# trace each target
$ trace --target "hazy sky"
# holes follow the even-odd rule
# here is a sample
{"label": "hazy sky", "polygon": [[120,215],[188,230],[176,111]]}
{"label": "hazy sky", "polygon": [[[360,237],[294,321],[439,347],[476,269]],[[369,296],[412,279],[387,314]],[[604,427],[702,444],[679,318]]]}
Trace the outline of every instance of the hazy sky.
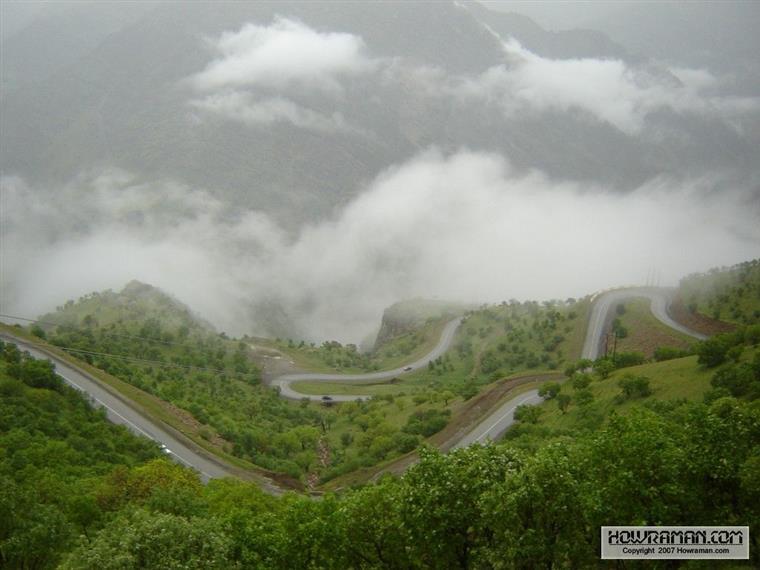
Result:
{"label": "hazy sky", "polygon": [[258,332],[256,314],[242,318],[253,300],[278,302],[307,338],[360,342],[376,326],[383,309],[397,300],[419,296],[469,301],[579,297],[604,287],[643,283],[652,268],[658,271],[663,285],[671,285],[687,273],[751,258],[757,254],[760,234],[755,211],[745,201],[751,199],[741,192],[718,194],[712,192],[716,180],[655,180],[626,195],[549,179],[539,172],[517,176],[503,157],[463,150],[447,156],[432,148],[381,174],[333,220],[304,227],[294,239],[263,214],[229,207],[203,191],[169,183],[137,185],[126,172],[105,172],[93,178],[81,178],[58,190],[60,204],[34,199],[42,193],[17,179],[3,179],[4,212],[14,212],[11,220],[3,218],[5,267],[4,305],[23,315],[36,314],[90,290],[118,288],[134,277],[172,292],[219,327],[232,333]]}
{"label": "hazy sky", "polygon": [[[663,285],[675,285],[684,274],[757,257],[760,252],[757,188],[735,185],[729,171],[688,177],[663,172],[631,191],[513,168],[509,155],[449,142],[446,148],[424,145],[379,173],[370,173],[333,216],[286,231],[265,212],[223,199],[210,188],[195,187],[171,178],[154,179],[106,164],[55,184],[41,185],[7,173],[2,177],[0,217],[2,310],[32,317],[92,290],[122,287],[133,278],[164,288],[223,330],[236,334],[264,332],[262,306],[278,306],[303,338],[360,342],[377,327],[384,308],[397,301],[417,296],[472,302],[579,297],[606,287],[642,283],[654,269]],[[607,126],[632,139],[654,140],[664,134],[652,118],[666,110],[682,119],[707,118],[738,132],[756,123],[760,94],[733,96],[722,91],[719,71],[664,63],[654,71],[618,60],[598,58],[557,60],[539,56],[515,41],[503,42],[503,63],[466,76],[422,63],[373,55],[361,36],[344,30],[318,30],[294,19],[275,17],[267,24],[249,22],[198,39],[208,50],[208,60],[182,79],[180,107],[200,130],[212,118],[233,122],[265,136],[272,125],[282,123],[317,133],[361,132],[343,114],[349,83],[360,77],[392,82],[411,74],[423,100],[496,109],[506,117],[576,114],[589,123]],[[530,5],[533,13],[544,12],[571,27],[582,20],[569,6]],[[305,95],[320,97],[320,111],[303,103]],[[600,15],[613,7],[594,7]]]}

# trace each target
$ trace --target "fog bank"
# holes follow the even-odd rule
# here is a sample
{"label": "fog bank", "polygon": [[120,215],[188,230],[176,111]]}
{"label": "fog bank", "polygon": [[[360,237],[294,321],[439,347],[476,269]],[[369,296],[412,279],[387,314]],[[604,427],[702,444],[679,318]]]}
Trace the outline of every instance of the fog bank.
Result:
{"label": "fog bank", "polygon": [[642,283],[655,269],[662,285],[675,284],[682,275],[759,256],[758,206],[743,189],[729,188],[719,176],[694,180],[653,179],[630,194],[549,179],[540,171],[518,176],[502,156],[464,150],[450,155],[431,149],[382,173],[332,219],[303,227],[296,236],[286,233],[262,212],[238,210],[217,200],[209,192],[168,181],[142,181],[120,170],[84,174],[60,188],[32,188],[22,178],[2,178],[2,255],[0,277],[2,312],[32,317],[92,290],[117,289],[136,278],[172,293],[219,328],[231,333],[275,334],[272,313],[289,324],[293,337],[359,342],[378,325],[383,309],[396,301],[417,296],[474,302],[578,297],[609,286]]}

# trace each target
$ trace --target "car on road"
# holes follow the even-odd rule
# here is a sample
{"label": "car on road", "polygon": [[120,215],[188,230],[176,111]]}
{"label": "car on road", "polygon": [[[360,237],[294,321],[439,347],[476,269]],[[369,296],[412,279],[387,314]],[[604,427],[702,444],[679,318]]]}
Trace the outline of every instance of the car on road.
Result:
{"label": "car on road", "polygon": [[173,452],[164,444],[160,444],[160,448],[163,453],[166,454],[170,454]]}
{"label": "car on road", "polygon": [[412,371],[413,369],[413,367],[409,366],[407,366],[403,368],[404,373],[405,372]]}

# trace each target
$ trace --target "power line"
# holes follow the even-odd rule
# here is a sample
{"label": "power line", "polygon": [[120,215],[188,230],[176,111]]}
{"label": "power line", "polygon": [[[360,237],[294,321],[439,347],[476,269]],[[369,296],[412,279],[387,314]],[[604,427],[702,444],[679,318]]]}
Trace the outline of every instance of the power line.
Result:
{"label": "power line", "polygon": [[82,354],[97,356],[103,356],[123,360],[148,364],[165,367],[181,368],[191,370],[209,372],[234,376],[250,376],[259,377],[254,373],[247,373],[231,372],[221,369],[217,369],[207,368],[155,360],[145,359],[123,355],[117,355],[109,353],[91,351],[55,345],[50,345],[52,346],[71,353]]}
{"label": "power line", "polygon": [[[103,352],[91,351],[70,347],[61,346],[53,344],[56,348],[72,353],[106,357],[123,360],[148,364],[163,367],[169,367],[236,376],[250,376],[258,378],[258,374],[250,373],[231,372],[223,369],[217,369],[172,363],[158,360],[145,359],[124,355],[119,355]],[[190,345],[165,341],[130,335],[125,335],[100,331],[104,334],[110,334],[121,337],[132,338],[165,344],[190,348]],[[28,322],[47,324],[55,326],[61,326],[60,324],[4,314],[0,314],[0,317],[11,318]]]}
{"label": "power line", "polygon": [[[174,346],[186,347],[190,346],[186,343],[181,343],[140,336],[112,332],[101,329],[101,334],[118,337],[134,339]],[[58,327],[74,326],[80,329],[82,328],[75,325],[69,325],[66,323],[59,323],[10,315],[0,313],[0,317],[10,318],[32,323],[36,323]]]}
{"label": "power line", "polygon": [[[167,367],[174,367],[187,369],[225,374],[231,374],[223,369],[216,369],[179,364],[156,360],[144,359],[123,355],[117,355],[109,353],[91,351],[69,347],[65,347],[52,345],[68,352],[90,355],[97,356],[102,356],[124,360],[149,364]],[[239,375],[251,375],[242,373]]]}

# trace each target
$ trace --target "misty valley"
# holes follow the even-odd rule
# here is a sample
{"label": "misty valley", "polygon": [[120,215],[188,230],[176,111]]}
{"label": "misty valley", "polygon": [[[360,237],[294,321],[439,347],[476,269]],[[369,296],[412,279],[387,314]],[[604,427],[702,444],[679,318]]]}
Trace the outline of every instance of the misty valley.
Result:
{"label": "misty valley", "polygon": [[32,2],[9,0],[0,4],[0,546],[0,568],[124,569],[603,568],[627,562],[605,558],[603,527],[747,527],[748,555],[702,552],[701,560],[630,554],[637,568],[757,567],[760,563],[760,159],[760,8],[749,2],[584,3],[503,1],[377,2]]}

